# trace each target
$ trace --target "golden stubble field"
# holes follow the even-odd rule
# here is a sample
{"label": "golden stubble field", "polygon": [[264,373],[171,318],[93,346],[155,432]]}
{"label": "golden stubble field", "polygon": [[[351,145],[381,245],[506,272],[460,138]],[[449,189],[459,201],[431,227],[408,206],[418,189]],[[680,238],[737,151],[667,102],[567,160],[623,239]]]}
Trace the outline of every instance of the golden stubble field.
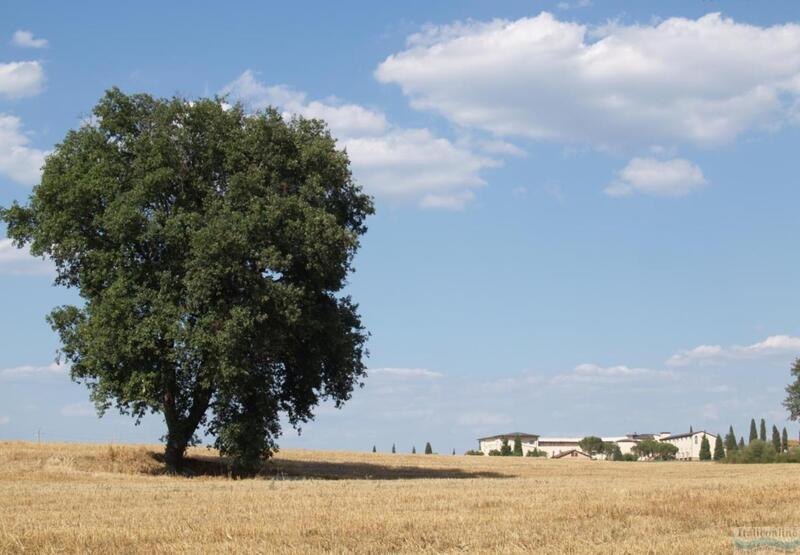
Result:
{"label": "golden stubble field", "polygon": [[282,450],[270,465],[267,477],[239,481],[213,475],[214,459],[206,449],[193,449],[195,478],[164,476],[152,454],[160,447],[0,442],[0,553],[384,553],[493,552],[590,553],[731,553],[731,528],[743,526],[796,526],[800,521],[800,467],[793,465],[723,465],[711,463],[631,463],[559,461],[531,459]]}

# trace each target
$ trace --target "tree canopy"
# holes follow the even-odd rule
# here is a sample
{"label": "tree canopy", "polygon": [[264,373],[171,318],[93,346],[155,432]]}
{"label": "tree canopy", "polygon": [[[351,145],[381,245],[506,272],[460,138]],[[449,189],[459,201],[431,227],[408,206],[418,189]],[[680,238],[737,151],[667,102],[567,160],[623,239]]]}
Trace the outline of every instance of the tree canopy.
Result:
{"label": "tree canopy", "polygon": [[653,439],[646,439],[641,441],[632,447],[632,451],[638,456],[649,459],[662,460],[669,460],[674,459],[678,451],[678,447],[670,443],[666,443]]}
{"label": "tree canopy", "polygon": [[595,436],[586,436],[580,440],[578,444],[581,450],[585,452],[591,456],[594,456],[604,451],[604,444],[603,440],[599,437]]}
{"label": "tree canopy", "polygon": [[789,417],[791,420],[800,421],[800,357],[794,362],[790,371],[795,380],[785,388],[787,395],[784,401],[784,405],[789,413]]}
{"label": "tree canopy", "polygon": [[273,108],[251,115],[218,99],[157,99],[145,94],[127,95],[113,88],[95,105],[93,121],[71,131],[46,159],[40,184],[35,187],[27,205],[14,204],[0,213],[16,246],[29,245],[33,255],[50,257],[57,269],[56,283],[79,290],[84,305],[57,307],[48,319],[61,338],[61,354],[71,365],[71,377],[86,384],[100,413],[114,407],[138,420],[149,412],[162,413],[166,422],[166,464],[179,470],[185,450],[200,428],[215,438],[215,445],[242,469],[254,469],[276,446],[282,414],[295,428],[313,418],[313,407],[326,398],[341,406],[365,375],[365,332],[353,300],[341,294],[369,214],[373,204],[352,179],[347,154],[339,149],[321,120],[285,120]]}

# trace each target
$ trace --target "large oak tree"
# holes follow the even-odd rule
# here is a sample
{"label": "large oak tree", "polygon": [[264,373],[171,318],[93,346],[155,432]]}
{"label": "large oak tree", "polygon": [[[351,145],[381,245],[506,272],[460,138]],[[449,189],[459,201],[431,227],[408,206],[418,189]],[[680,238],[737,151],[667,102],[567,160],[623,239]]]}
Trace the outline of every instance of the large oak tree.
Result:
{"label": "large oak tree", "polygon": [[46,160],[40,184],[35,187],[27,205],[14,204],[0,213],[16,246],[29,245],[33,255],[46,255],[57,265],[56,283],[79,290],[83,306],[61,306],[48,317],[61,339],[63,356],[71,365],[72,378],[87,384],[100,413],[114,407],[138,420],[150,411],[163,414],[167,427],[165,459],[170,468],[180,470],[186,450],[201,429],[215,438],[216,446],[242,471],[252,471],[275,447],[283,414],[294,427],[313,418],[313,408],[325,398],[340,406],[365,374],[365,332],[352,299],[341,294],[373,203],[352,180],[346,153],[338,149],[322,121],[298,119],[286,122],[275,109],[248,115],[240,106],[228,107],[222,99],[158,99],[142,94],[128,96],[113,88],[96,104],[92,121],[69,133]]}

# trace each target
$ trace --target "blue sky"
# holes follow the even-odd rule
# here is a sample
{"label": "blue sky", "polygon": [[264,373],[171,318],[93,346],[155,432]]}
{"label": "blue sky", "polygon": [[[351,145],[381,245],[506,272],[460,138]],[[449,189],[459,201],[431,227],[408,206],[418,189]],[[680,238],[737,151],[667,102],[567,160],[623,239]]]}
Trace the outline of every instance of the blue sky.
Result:
{"label": "blue sky", "polygon": [[[743,435],[752,416],[799,433],[781,406],[792,360],[800,354],[797,286],[800,268],[796,253],[800,126],[800,12],[795,2],[571,2],[311,2],[264,5],[194,3],[191,8],[145,2],[129,5],[6,2],[0,9],[0,206],[28,197],[45,153],[86,116],[106,88],[192,97],[222,93],[255,109],[272,103],[286,113],[325,118],[351,157],[356,178],[376,198],[377,214],[372,218],[349,285],[370,331],[370,376],[342,411],[325,406],[299,436],[288,428],[280,444],[312,448],[407,449],[431,441],[438,451],[465,450],[481,435],[517,430],[545,435],[621,434],[636,431],[726,430],[730,423]],[[78,301],[74,292],[52,287],[51,267],[0,241],[0,437],[84,440],[155,441],[163,433],[161,419],[151,417],[138,427],[119,415],[96,419],[83,386],[70,382],[65,368],[52,364],[59,344],[43,318],[56,305]]]}

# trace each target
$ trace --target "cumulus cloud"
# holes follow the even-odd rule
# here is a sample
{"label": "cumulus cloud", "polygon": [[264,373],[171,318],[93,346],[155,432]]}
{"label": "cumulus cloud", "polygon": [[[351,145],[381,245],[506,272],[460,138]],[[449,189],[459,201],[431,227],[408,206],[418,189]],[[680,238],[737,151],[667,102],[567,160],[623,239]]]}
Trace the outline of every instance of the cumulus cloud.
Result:
{"label": "cumulus cloud", "polygon": [[42,378],[66,376],[69,371],[70,366],[67,364],[55,362],[48,365],[40,366],[29,365],[0,369],[0,381],[23,381]]}
{"label": "cumulus cloud", "polygon": [[407,49],[390,56],[375,70],[378,81],[398,84],[415,108],[438,112],[463,127],[484,129],[498,136],[516,136],[588,144],[600,148],[637,145],[685,143],[711,145],[730,141],[748,130],[778,126],[789,121],[800,96],[800,25],[789,24],[764,27],[740,23],[715,13],[697,19],[671,18],[652,24],[610,24],[598,28],[560,20],[547,12],[534,17],[484,22],[458,22],[450,25],[428,26],[408,39]]}
{"label": "cumulus cloud", "polygon": [[625,196],[637,193],[659,196],[670,196],[675,197],[684,196],[703,186],[707,183],[702,171],[699,167],[684,159],[659,160],[654,158],[633,158],[618,174],[617,180],[605,189],[606,194],[613,196]]}
{"label": "cumulus cloud", "polygon": [[[427,128],[404,128],[391,125],[383,112],[355,104],[344,103],[336,99],[309,100],[305,93],[295,91],[283,85],[267,85],[257,80],[255,74],[248,70],[221,91],[252,108],[262,109],[268,106],[279,107],[287,118],[295,114],[311,118],[321,118],[329,124],[332,133],[349,154],[355,178],[370,193],[380,197],[401,201],[412,201],[425,208],[460,210],[474,198],[473,190],[486,185],[480,173],[483,169],[497,165],[496,161],[486,156],[478,154],[468,145],[461,145],[435,135]],[[500,143],[492,143],[488,148],[501,148]]]}
{"label": "cumulus cloud", "polygon": [[31,255],[27,247],[19,249],[14,246],[11,239],[0,239],[0,275],[46,275],[53,274],[55,270],[51,262],[45,259],[35,257]]}
{"label": "cumulus cloud", "polygon": [[22,124],[20,118],[8,114],[0,113],[0,174],[5,176],[18,183],[30,186],[39,182],[41,170],[47,152],[30,146],[30,140],[22,130]]}
{"label": "cumulus cloud", "polygon": [[589,383],[594,384],[614,384],[650,380],[664,380],[676,378],[676,374],[670,371],[631,367],[620,365],[605,367],[590,363],[577,365],[572,372],[556,375],[549,382],[553,384]]}
{"label": "cumulus cloud", "polygon": [[283,85],[267,85],[257,80],[255,73],[251,70],[246,70],[236,79],[224,87],[221,92],[255,109],[264,109],[270,106],[282,108],[286,116],[299,115],[309,118],[318,118],[326,121],[334,135],[338,137],[345,137],[377,134],[387,130],[388,124],[385,116],[382,112],[354,104],[343,103],[334,98],[330,98],[324,101],[308,100],[306,94]]}
{"label": "cumulus cloud", "polygon": [[744,360],[757,359],[775,356],[787,356],[800,354],[800,337],[785,335],[777,335],[768,337],[762,341],[743,346],[736,345],[725,347],[718,345],[700,345],[694,348],[677,352],[667,360],[667,365],[675,367],[698,365],[696,366],[708,366],[722,364],[727,362]]}
{"label": "cumulus cloud", "polygon": [[371,376],[382,376],[400,379],[434,379],[442,377],[441,373],[422,368],[378,368],[374,369],[370,369],[367,373]]}
{"label": "cumulus cloud", "polygon": [[13,99],[37,95],[42,90],[45,80],[44,71],[39,61],[23,61],[21,62],[0,63],[0,96],[4,96],[8,99]]}
{"label": "cumulus cloud", "polygon": [[12,44],[20,47],[31,48],[46,48],[48,45],[48,40],[41,38],[35,38],[32,32],[25,30],[17,30],[12,37]]}

